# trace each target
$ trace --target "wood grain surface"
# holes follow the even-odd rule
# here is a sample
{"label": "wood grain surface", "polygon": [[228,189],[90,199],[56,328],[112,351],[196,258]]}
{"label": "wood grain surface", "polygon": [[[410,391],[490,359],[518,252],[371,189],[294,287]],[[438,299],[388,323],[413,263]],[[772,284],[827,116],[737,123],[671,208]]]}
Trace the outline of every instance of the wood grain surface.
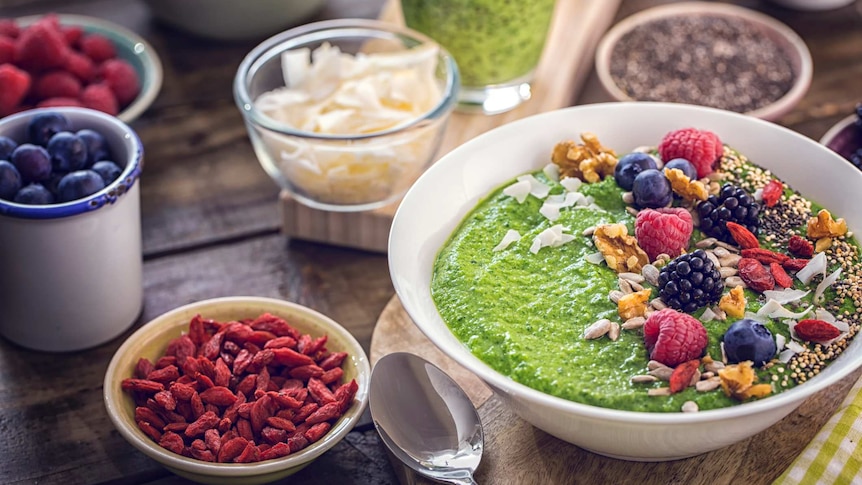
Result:
{"label": "wood grain surface", "polygon": [[[595,48],[602,34],[610,24],[621,0],[558,0],[546,45],[534,77],[531,99],[513,110],[499,115],[489,116],[456,112],[452,114],[435,158],[439,158],[463,143],[495,127],[527,116],[568,106],[591,70]],[[283,232],[290,237],[380,252],[386,252],[391,222],[400,201],[373,211],[361,212],[328,212],[307,207],[297,202],[286,192],[282,192]],[[380,17],[387,21],[403,24],[398,1],[393,0],[388,3]]]}
{"label": "wood grain surface", "polygon": [[[785,470],[836,410],[849,390],[862,373],[861,369],[810,398],[788,416],[763,432],[728,447],[691,458],[666,462],[645,463],[624,461],[599,455],[562,441],[534,427],[516,415],[483,383],[473,374],[442,353],[421,332],[406,313],[397,297],[393,297],[382,313],[373,333],[370,357],[372,364],[384,355],[394,352],[408,352],[422,356],[442,369],[459,383],[477,407],[483,425],[485,441],[484,453],[475,477],[478,483],[556,484],[631,483],[656,484],[738,484],[756,485],[771,483]],[[399,471],[405,483],[433,484],[403,467]]]}
{"label": "wood grain surface", "polygon": [[[113,21],[144,36],[160,54],[165,74],[163,88],[151,108],[132,124],[145,145],[146,160],[141,181],[145,300],[143,316],[122,336],[97,348],[70,354],[49,354],[27,351],[0,339],[0,484],[89,484],[174,485],[191,483],[174,475],[130,446],[114,429],[102,404],[102,380],[111,355],[134,329],[159,314],[195,300],[228,295],[274,296],[301,303],[331,316],[354,334],[368,352],[377,319],[394,294],[384,255],[285,238],[280,232],[282,225],[277,187],[258,164],[232,96],[232,79],[242,58],[262,39],[227,43],[197,38],[155,22],[144,0],[0,0],[0,18],[51,12],[84,14]],[[785,9],[763,0],[733,0],[786,22],[808,43],[815,65],[812,87],[798,106],[779,123],[817,140],[862,99],[862,27],[857,4],[833,11],[806,13]],[[284,484],[396,484],[399,479],[367,417],[346,439]],[[675,469],[678,475],[660,474],[670,483],[698,482],[697,463],[711,463],[720,484],[749,477],[737,472],[739,463],[748,459],[761,474],[785,465],[802,448],[804,436],[777,443],[766,440],[753,442],[723,463],[723,455],[710,455]],[[317,18],[357,17],[376,18],[384,0],[329,0]],[[661,466],[589,461],[586,476],[575,472],[565,483],[605,482],[609,468],[634,466],[639,473],[634,483],[648,482]],[[568,104],[608,101],[591,72],[581,91],[569,93]],[[666,0],[624,0],[615,20]],[[798,427],[828,411],[805,405],[792,417]],[[557,463],[552,455],[540,458],[547,467],[569,466],[578,469],[584,455],[576,453]],[[777,446],[786,451],[778,462],[763,450]],[[554,439],[527,429],[528,439]],[[483,419],[492,410],[490,398],[482,405]],[[490,448],[484,466],[492,462]]]}

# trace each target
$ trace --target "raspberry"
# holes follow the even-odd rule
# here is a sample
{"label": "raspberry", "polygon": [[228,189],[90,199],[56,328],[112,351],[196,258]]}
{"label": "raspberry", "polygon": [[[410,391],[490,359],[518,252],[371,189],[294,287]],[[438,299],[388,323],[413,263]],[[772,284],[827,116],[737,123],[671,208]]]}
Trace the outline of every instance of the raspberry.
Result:
{"label": "raspberry", "polygon": [[118,59],[113,59],[104,62],[99,68],[99,74],[114,93],[120,105],[124,106],[133,101],[140,91],[140,86],[138,76],[135,70],[128,62]]}
{"label": "raspberry", "polygon": [[44,99],[38,103],[36,107],[40,108],[57,107],[66,107],[70,106],[77,107],[85,107],[77,98],[59,97],[52,97],[50,98]]}
{"label": "raspberry", "polygon": [[53,71],[38,78],[33,85],[33,94],[37,99],[42,100],[49,98],[76,98],[80,95],[82,88],[80,81],[70,73],[63,71]]}
{"label": "raspberry", "polygon": [[30,71],[35,72],[64,66],[69,53],[69,49],[62,34],[52,26],[50,20],[37,22],[22,32],[16,43],[15,61],[18,66]]}
{"label": "raspberry", "polygon": [[0,116],[4,116],[13,112],[17,108],[29,89],[31,84],[31,78],[29,74],[21,70],[10,64],[2,64],[0,67]]}
{"label": "raspberry", "polygon": [[693,229],[692,217],[688,211],[682,208],[661,208],[657,209],[645,209],[638,212],[635,227],[635,233],[639,245],[648,255],[651,261],[655,260],[659,254],[663,253],[675,257],[679,255],[687,248]]}
{"label": "raspberry", "polygon": [[112,42],[105,37],[97,34],[90,34],[83,37],[80,41],[80,49],[84,54],[96,63],[99,63],[116,57],[116,51]]}
{"label": "raspberry", "polygon": [[108,86],[103,84],[92,84],[83,89],[79,99],[85,107],[98,110],[115,116],[119,112],[117,100],[114,94]]}
{"label": "raspberry", "polygon": [[83,36],[84,31],[81,27],[73,26],[66,26],[61,28],[61,32],[63,33],[65,39],[68,46],[77,46]]}
{"label": "raspberry", "polygon": [[687,159],[696,168],[698,178],[703,178],[710,174],[723,153],[723,146],[718,136],[709,131],[692,128],[686,128],[671,132],[665,135],[658,147],[659,155],[665,162],[677,158]]}
{"label": "raspberry", "polygon": [[650,358],[670,367],[674,367],[684,362],[700,358],[705,351],[708,341],[706,329],[698,320],[689,315],[667,308],[651,314],[645,323],[643,328],[645,344]]}
{"label": "raspberry", "polygon": [[20,29],[15,20],[13,19],[0,19],[0,36],[6,37],[12,39],[17,38],[20,34]]}
{"label": "raspberry", "polygon": [[81,82],[88,83],[94,79],[96,69],[94,63],[87,57],[82,54],[75,52],[71,52],[67,59],[66,70],[76,76]]}
{"label": "raspberry", "polygon": [[15,42],[11,39],[4,37],[0,36],[0,64],[10,63],[14,61],[15,46]]}

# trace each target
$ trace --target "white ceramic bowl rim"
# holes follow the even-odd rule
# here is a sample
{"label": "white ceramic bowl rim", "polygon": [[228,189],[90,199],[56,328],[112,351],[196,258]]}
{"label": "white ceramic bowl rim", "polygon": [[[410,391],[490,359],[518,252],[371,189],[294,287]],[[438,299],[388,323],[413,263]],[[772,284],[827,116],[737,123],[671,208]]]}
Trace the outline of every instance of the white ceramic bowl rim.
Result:
{"label": "white ceramic bowl rim", "polygon": [[[410,218],[408,208],[429,203],[416,193],[426,190],[422,179],[438,179],[447,173],[458,173],[457,168],[463,166],[460,152],[474,152],[490,140],[517,138],[530,126],[542,122],[543,118],[557,119],[561,113],[571,113],[571,117],[588,117],[591,112],[605,110],[617,110],[619,116],[633,116],[632,110],[644,115],[651,110],[660,111],[661,115],[681,120],[702,110],[723,121],[753,125],[769,126],[769,130],[782,132],[782,137],[792,137],[813,145],[823,158],[840,158],[842,167],[835,168],[845,172],[848,177],[862,179],[862,174],[832,151],[802,135],[784,127],[750,116],[713,108],[675,103],[637,102],[616,102],[592,104],[538,114],[498,127],[467,142],[444,156],[427,170],[405,195],[394,217],[389,242],[389,258],[390,274],[394,287],[411,319],[430,340],[450,357],[492,386],[558,411],[595,419],[634,424],[682,425],[731,419],[755,414],[795,403],[839,381],[859,366],[862,356],[857,356],[855,365],[849,365],[836,372],[821,374],[801,385],[764,399],[743,403],[735,406],[692,413],[666,413],[627,411],[593,406],[549,395],[519,383],[495,370],[477,358],[462,343],[458,349],[451,349],[450,344],[429,329],[434,325],[427,322],[416,301],[417,289],[415,284],[399,276],[400,267],[398,257],[400,253],[413,255],[404,259],[402,265],[416,265],[416,248],[396,248],[399,233]],[[422,294],[420,299],[433,305],[430,295]],[[442,177],[457,185],[458,181]]]}
{"label": "white ceramic bowl rim", "polygon": [[[141,162],[143,158],[143,144],[135,131],[122,121],[103,112],[86,108],[72,107],[58,107],[54,108],[39,108],[18,113],[0,119],[0,131],[3,125],[19,122],[41,113],[54,112],[79,115],[84,118],[92,118],[110,127],[111,130],[122,133],[122,137],[130,142],[134,152],[129,154],[119,177],[100,191],[83,198],[59,204],[35,205],[22,204],[0,199],[0,215],[29,219],[54,219],[73,216],[93,211],[117,202],[122,196],[128,192],[137,181],[141,173]],[[72,120],[72,124],[81,124]]]}
{"label": "white ceramic bowl rim", "polygon": [[617,99],[623,101],[636,101],[623,91],[619,87],[610,74],[610,62],[613,48],[622,37],[636,27],[659,19],[694,14],[709,14],[740,18],[755,24],[768,28],[785,39],[800,58],[799,72],[795,72],[795,80],[790,90],[781,97],[767,105],[744,114],[764,119],[770,119],[790,103],[803,97],[809,86],[813,75],[813,61],[809,50],[803,39],[785,24],[769,16],[750,9],[729,4],[700,2],[684,2],[657,6],[635,13],[619,22],[608,31],[599,43],[595,57],[597,74],[602,84]]}
{"label": "white ceramic bowl rim", "polygon": [[[354,426],[349,420],[341,419],[327,432],[321,440],[299,451],[280,458],[253,463],[212,463],[182,456],[161,448],[158,444],[129,430],[117,416],[124,411],[117,408],[113,402],[108,400],[106,392],[104,402],[109,417],[121,434],[137,448],[153,459],[167,466],[177,468],[190,473],[222,477],[241,477],[274,473],[308,463],[335,446]],[[141,327],[120,346],[109,363],[103,384],[105,390],[119,384],[109,379],[117,372],[116,368],[120,359],[134,345],[135,335],[146,332],[146,329],[157,327],[192,308],[211,303],[235,303],[239,305],[259,303],[291,307],[305,313],[312,315],[328,324],[327,333],[337,334],[341,337],[352,342],[356,348],[362,348],[349,332],[333,320],[326,316],[305,306],[283,300],[262,297],[237,296],[215,298],[196,302],[180,307],[163,314]],[[368,386],[361,383],[355,399],[363,404],[357,415],[362,413],[367,402]],[[365,366],[365,374],[370,376],[367,360],[363,354],[360,360]]]}
{"label": "white ceramic bowl rim", "polygon": [[[163,69],[160,59],[152,45],[133,31],[112,22],[99,18],[73,14],[55,14],[62,25],[85,27],[94,27],[103,31],[111,32],[127,39],[132,45],[133,51],[144,66],[144,75],[141,80],[141,85],[147,89],[141,91],[134,101],[127,106],[124,110],[117,114],[117,118],[127,123],[139,117],[152,103],[158,95],[163,81]],[[21,25],[28,25],[44,17],[43,14],[21,17],[15,20]]]}
{"label": "white ceramic bowl rim", "polygon": [[309,41],[324,41],[333,36],[360,37],[370,37],[381,33],[390,34],[421,43],[434,43],[434,41],[421,33],[383,21],[359,19],[337,19],[306,24],[275,35],[264,41],[247,54],[239,66],[234,82],[234,96],[236,104],[242,113],[256,124],[274,132],[312,139],[339,141],[352,141],[378,138],[404,131],[409,129],[446,116],[456,103],[460,86],[460,75],[453,57],[441,46],[438,56],[446,64],[447,80],[439,103],[425,113],[410,121],[385,130],[362,135],[337,135],[316,133],[300,130],[260,113],[256,108],[248,92],[249,75],[258,68],[258,62],[264,57],[266,61],[273,56],[275,51],[280,52]]}

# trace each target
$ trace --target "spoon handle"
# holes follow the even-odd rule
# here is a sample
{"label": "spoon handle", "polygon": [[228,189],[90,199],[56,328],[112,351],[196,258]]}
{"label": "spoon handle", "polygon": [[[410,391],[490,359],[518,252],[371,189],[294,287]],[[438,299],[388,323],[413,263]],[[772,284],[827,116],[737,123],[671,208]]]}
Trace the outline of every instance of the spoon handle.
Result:
{"label": "spoon handle", "polygon": [[465,477],[451,478],[447,478],[446,481],[454,485],[478,485],[472,476],[473,475],[469,475]]}

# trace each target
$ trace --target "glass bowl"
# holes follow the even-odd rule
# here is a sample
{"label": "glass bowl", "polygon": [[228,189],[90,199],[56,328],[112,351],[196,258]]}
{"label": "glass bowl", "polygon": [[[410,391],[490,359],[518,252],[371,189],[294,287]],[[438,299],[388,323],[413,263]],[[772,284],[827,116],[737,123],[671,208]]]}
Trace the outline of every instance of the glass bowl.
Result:
{"label": "glass bowl", "polygon": [[[426,36],[412,30],[379,21],[351,19],[343,19],[308,24],[279,34],[258,45],[244,59],[238,69],[234,83],[235,100],[243,116],[257,159],[273,180],[299,202],[317,209],[342,212],[368,210],[386,205],[399,199],[433,159],[440,144],[447,121],[456,101],[459,88],[459,73],[453,58]],[[424,110],[394,125],[361,133],[328,133],[317,128],[308,129],[308,122],[319,127],[324,117],[331,120],[332,110],[311,112],[302,128],[296,128],[297,110],[292,107],[273,111],[260,101],[261,96],[286,86],[285,75],[290,76],[291,67],[283,55],[308,58],[301,49],[313,51],[311,67],[321,58],[317,49],[325,44],[355,56],[375,55],[378,59],[369,72],[408,62],[409,69],[427,69],[428,89],[439,92],[437,102],[428,102]],[[363,104],[348,117],[352,120],[379,115],[379,107]],[[428,52],[423,64],[416,63],[414,52]],[[287,80],[293,87],[303,82],[295,76]],[[325,83],[316,78],[313,87],[319,90]],[[293,125],[284,121],[292,116]]]}

